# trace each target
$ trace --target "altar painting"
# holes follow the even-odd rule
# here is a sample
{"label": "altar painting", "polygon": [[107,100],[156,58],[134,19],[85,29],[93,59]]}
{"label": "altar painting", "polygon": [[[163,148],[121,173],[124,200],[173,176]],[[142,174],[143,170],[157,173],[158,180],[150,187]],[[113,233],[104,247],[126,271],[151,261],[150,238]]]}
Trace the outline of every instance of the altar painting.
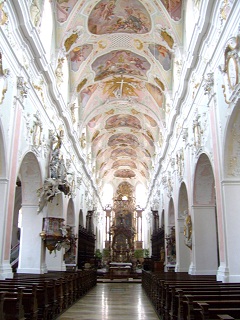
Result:
{"label": "altar painting", "polygon": [[121,169],[123,170],[117,170],[114,174],[115,177],[122,178],[134,178],[136,176],[134,172],[131,170],[125,169]]}
{"label": "altar painting", "polygon": [[129,145],[135,148],[139,146],[139,142],[136,136],[135,136],[131,134],[125,134],[121,133],[123,134],[115,134],[110,137],[108,142],[108,146],[113,146],[122,145],[126,146]]}
{"label": "altar painting", "polygon": [[139,1],[135,0],[102,0],[95,6],[90,14],[88,22],[88,27],[90,32],[98,35],[114,33],[128,33],[143,34],[149,32],[151,29],[151,19],[149,14],[143,5]]}
{"label": "altar painting", "polygon": [[170,70],[171,66],[172,56],[171,52],[164,46],[157,44],[150,44],[149,47],[149,49],[152,54],[160,63],[165,71],[166,71]]}
{"label": "altar painting", "polygon": [[93,49],[93,45],[90,44],[88,45],[79,46],[73,49],[70,53],[70,58],[71,70],[76,72],[77,70],[78,72],[79,68],[83,61],[85,61],[92,51]]}
{"label": "altar painting", "polygon": [[98,81],[110,76],[118,74],[126,74],[136,76],[141,78],[147,80],[146,72],[150,69],[150,63],[144,58],[130,51],[122,50],[120,51],[113,51],[100,57],[96,59],[92,65],[92,68],[96,75],[95,77],[95,81]]}
{"label": "altar painting", "polygon": [[109,118],[106,122],[105,130],[106,129],[110,129],[120,127],[128,127],[140,130],[141,128],[140,120],[135,117],[134,116],[121,114],[122,115],[115,115]]}
{"label": "altar painting", "polygon": [[57,18],[58,22],[62,23],[66,21],[68,18],[78,0],[57,0],[56,3],[57,14]]}
{"label": "altar painting", "polygon": [[137,156],[137,155],[136,151],[130,148],[126,148],[122,149],[123,148],[119,148],[114,150],[113,150],[111,154],[111,158],[115,159],[119,157],[127,157],[136,158]]}

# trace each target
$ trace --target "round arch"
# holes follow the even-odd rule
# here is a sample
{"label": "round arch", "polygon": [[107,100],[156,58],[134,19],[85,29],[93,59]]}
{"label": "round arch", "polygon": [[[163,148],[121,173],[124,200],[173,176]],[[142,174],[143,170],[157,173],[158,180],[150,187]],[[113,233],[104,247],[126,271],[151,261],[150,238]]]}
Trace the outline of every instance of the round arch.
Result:
{"label": "round arch", "polygon": [[175,225],[175,209],[173,199],[172,197],[169,202],[168,213],[168,227],[166,237],[166,244],[167,262],[166,260],[168,270],[174,268],[175,268],[176,262],[176,244]]}
{"label": "round arch", "polygon": [[[223,203],[224,201],[223,208],[224,230],[218,234],[220,243],[224,243],[225,255],[225,262],[222,268],[226,269],[225,265],[227,266],[226,277],[228,277],[227,281],[239,282],[240,280],[239,272],[240,268],[240,262],[236,254],[240,249],[240,237],[239,233],[240,225],[239,213],[240,199],[239,195],[240,193],[240,159],[239,155],[240,149],[239,141],[240,123],[240,99],[234,108],[227,124],[223,152],[224,166],[222,188],[224,196]],[[223,237],[225,233],[228,237]],[[221,247],[221,254],[223,250]],[[221,269],[220,274],[221,276]]]}
{"label": "round arch", "polygon": [[193,193],[193,204],[191,214],[193,228],[192,233],[192,248],[193,260],[191,268],[191,274],[205,274],[216,275],[219,262],[218,252],[217,215],[215,197],[215,181],[212,166],[208,156],[203,152],[199,157],[195,169]]}
{"label": "round arch", "polygon": [[191,260],[191,249],[185,245],[185,235],[184,228],[186,215],[189,213],[189,204],[187,188],[185,182],[182,182],[180,186],[178,200],[178,208],[177,229],[177,237],[176,246],[177,256],[176,267],[176,271],[181,272],[188,272],[190,266]]}
{"label": "round arch", "polygon": [[74,203],[72,198],[70,198],[68,204],[67,211],[66,224],[73,227],[74,225],[75,227],[75,216]]}
{"label": "round arch", "polygon": [[[39,235],[42,230],[43,218],[42,214],[38,214],[38,202],[39,200],[37,190],[42,186],[42,178],[40,166],[34,152],[28,152],[24,157],[21,163],[18,176],[21,182],[22,204],[22,225],[20,241],[19,262],[17,272],[24,273],[42,273],[46,272],[45,259],[43,252],[44,248],[41,237]],[[34,247],[34,251],[30,249]]]}

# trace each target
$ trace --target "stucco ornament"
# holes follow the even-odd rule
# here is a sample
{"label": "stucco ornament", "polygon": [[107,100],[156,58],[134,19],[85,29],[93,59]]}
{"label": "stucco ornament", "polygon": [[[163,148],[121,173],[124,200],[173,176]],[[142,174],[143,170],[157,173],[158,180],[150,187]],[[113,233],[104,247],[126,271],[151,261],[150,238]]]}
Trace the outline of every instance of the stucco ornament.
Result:
{"label": "stucco ornament", "polygon": [[2,60],[2,54],[0,51],[0,105],[2,104],[5,97],[6,92],[7,92],[8,87],[8,83],[7,78],[9,75],[9,69],[3,69]]}

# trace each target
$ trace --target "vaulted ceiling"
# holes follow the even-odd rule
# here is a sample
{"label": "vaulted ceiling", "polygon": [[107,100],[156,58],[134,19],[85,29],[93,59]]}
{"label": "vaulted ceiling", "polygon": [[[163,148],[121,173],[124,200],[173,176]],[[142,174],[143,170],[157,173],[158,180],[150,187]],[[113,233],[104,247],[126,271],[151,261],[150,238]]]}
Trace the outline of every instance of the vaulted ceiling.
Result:
{"label": "vaulted ceiling", "polygon": [[78,109],[80,136],[82,133],[82,147],[86,149],[87,156],[93,173],[99,186],[109,182],[116,186],[125,180],[135,185],[139,182],[147,186],[152,176],[152,172],[155,165],[155,156],[160,153],[165,135],[166,121],[166,114],[171,108],[171,95],[173,83],[173,65],[174,57],[182,44],[182,34],[183,16],[182,0],[103,0],[99,1],[85,0],[57,0],[56,5],[57,46],[59,50],[68,60],[70,67],[69,83],[71,95],[70,101],[77,101]]}

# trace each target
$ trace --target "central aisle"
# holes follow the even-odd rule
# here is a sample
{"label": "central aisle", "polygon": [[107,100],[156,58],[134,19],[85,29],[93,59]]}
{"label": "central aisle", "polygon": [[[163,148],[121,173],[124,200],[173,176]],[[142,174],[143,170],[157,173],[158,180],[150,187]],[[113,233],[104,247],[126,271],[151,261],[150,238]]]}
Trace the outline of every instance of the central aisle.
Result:
{"label": "central aisle", "polygon": [[59,317],[56,319],[61,320],[126,320],[159,320],[159,319],[151,303],[142,288],[141,284],[127,283],[100,283]]}

